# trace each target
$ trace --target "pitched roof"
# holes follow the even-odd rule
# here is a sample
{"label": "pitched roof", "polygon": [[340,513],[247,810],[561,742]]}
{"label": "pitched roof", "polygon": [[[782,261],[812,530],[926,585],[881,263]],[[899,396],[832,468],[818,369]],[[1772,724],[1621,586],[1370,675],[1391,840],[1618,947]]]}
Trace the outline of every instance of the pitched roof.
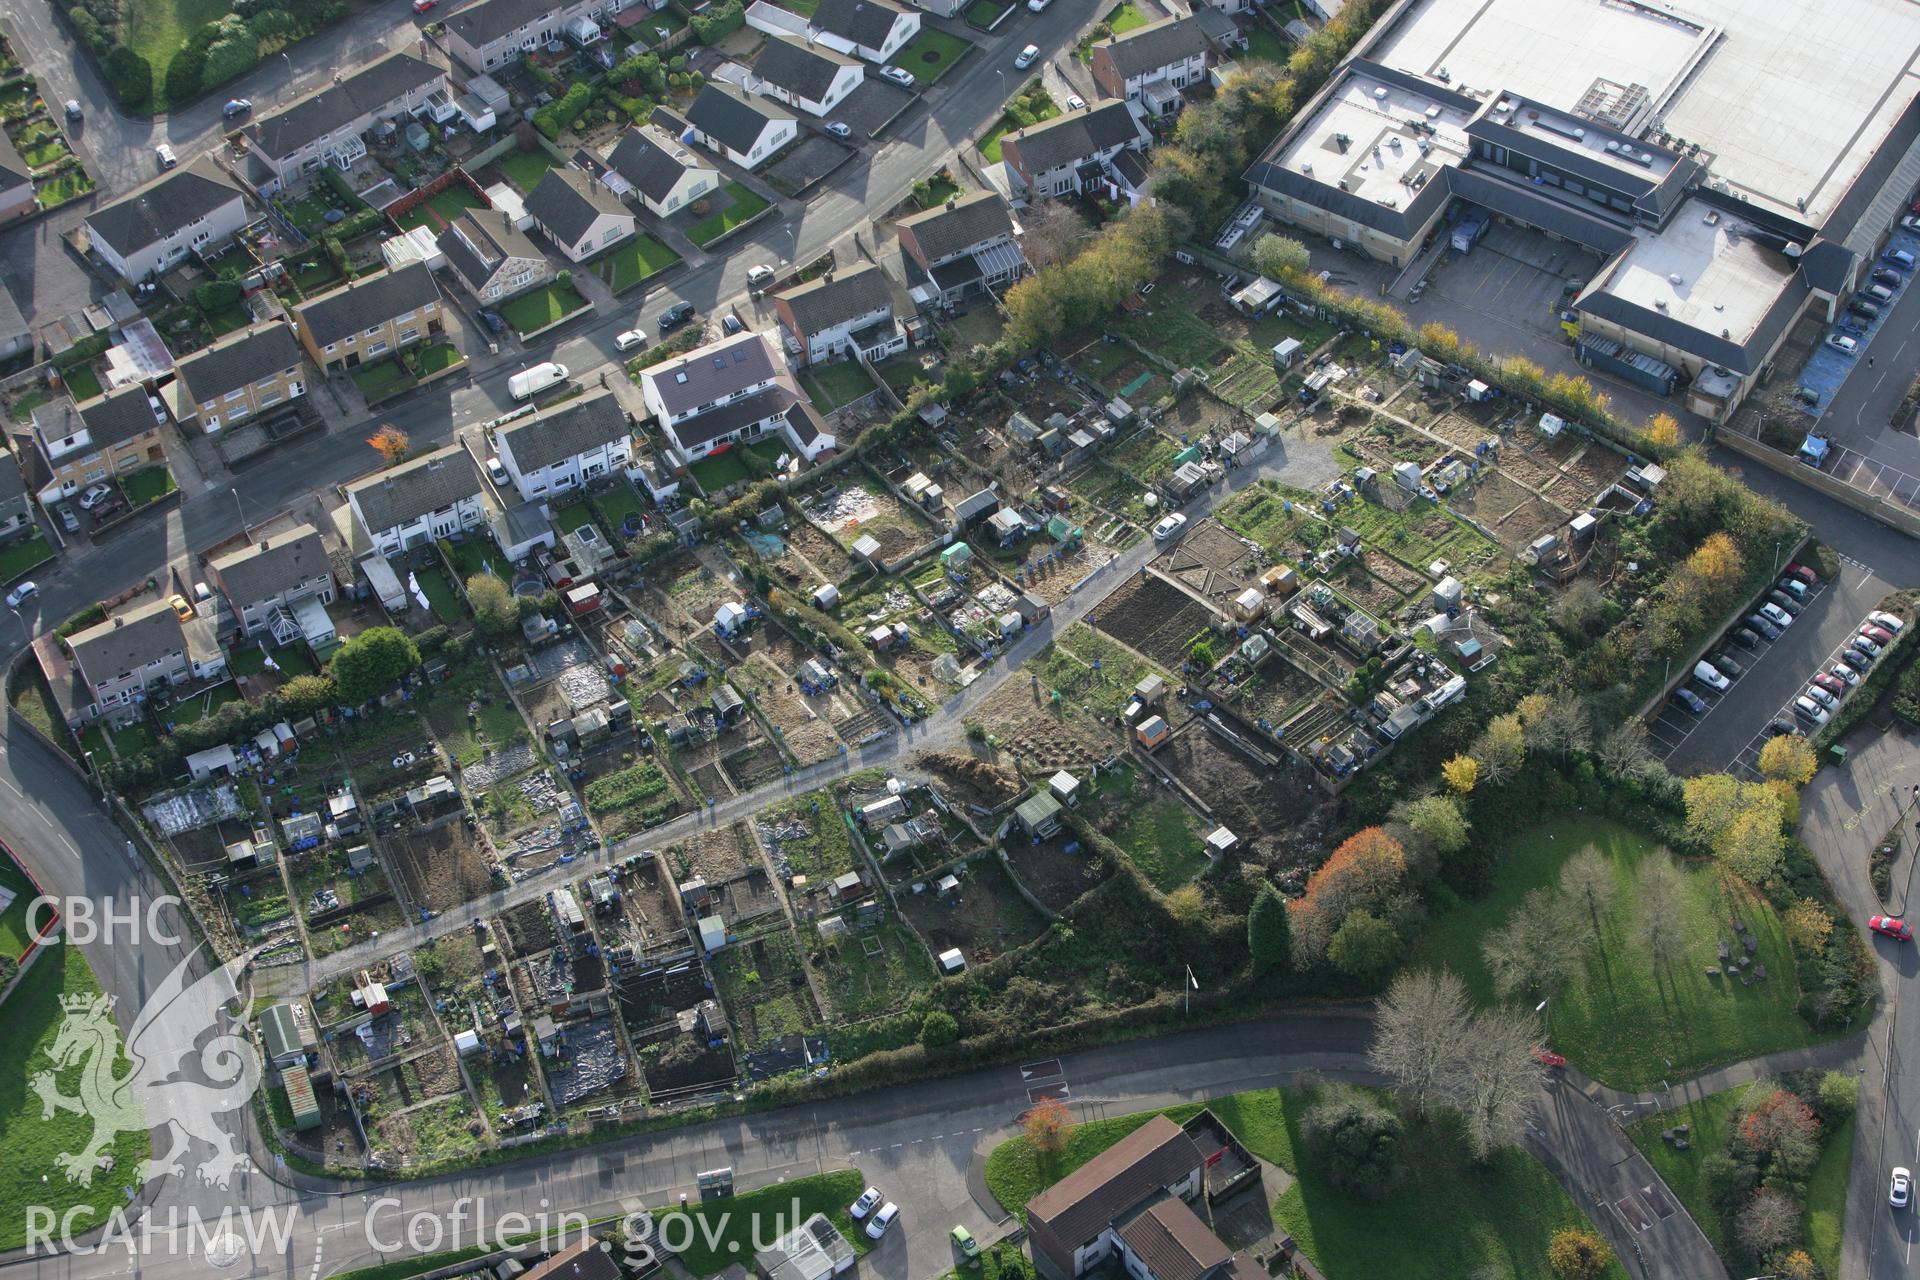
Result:
{"label": "pitched roof", "polygon": [[176,370],[196,406],[300,365],[303,353],[290,325],[277,319],[239,332],[180,361]]}
{"label": "pitched roof", "polygon": [[470,456],[462,446],[452,445],[431,452],[387,471],[377,473],[347,486],[347,493],[355,500],[367,529],[375,533],[400,526],[479,494],[482,488]]}
{"label": "pitched roof", "polygon": [[283,109],[256,120],[251,131],[262,152],[275,161],[405,94],[444,77],[442,69],[402,51],[372,61],[351,75],[299,99]]}
{"label": "pitched roof", "polygon": [[486,45],[548,14],[557,12],[562,6],[557,0],[481,0],[457,11],[445,19],[446,30],[476,48]]}
{"label": "pitched roof", "polygon": [[821,436],[828,433],[825,421],[809,399],[798,397],[786,410],[783,416],[795,438],[802,445],[808,445]]}
{"label": "pitched roof", "polygon": [[1055,119],[1023,129],[1002,140],[1003,158],[1012,147],[1026,173],[1033,177],[1078,163],[1112,147],[1134,143],[1142,134],[1128,103],[1114,101],[1065,114]]}
{"label": "pitched roof", "polygon": [[205,154],[187,164],[166,172],[114,202],[95,209],[84,219],[93,238],[105,243],[123,258],[147,247],[188,226],[235,199],[243,199],[241,188]]}
{"label": "pitched roof", "polygon": [[1133,1218],[1115,1233],[1133,1254],[1140,1259],[1156,1280],[1198,1280],[1212,1269],[1228,1262],[1232,1253],[1185,1201],[1172,1196]]}
{"label": "pitched roof", "polygon": [[13,141],[0,131],[0,190],[31,183],[31,168],[25,163]]}
{"label": "pitched roof", "polygon": [[272,597],[331,571],[331,563],[319,533],[312,525],[304,524],[213,560],[211,565],[231,599],[241,608]]}
{"label": "pitched roof", "polygon": [[437,245],[459,275],[474,289],[479,289],[506,258],[515,257],[544,260],[544,255],[529,237],[515,226],[511,216],[500,210],[468,208],[462,211],[438,238]]}
{"label": "pitched roof", "polygon": [[627,216],[625,205],[590,174],[574,167],[554,167],[547,170],[525,201],[526,209],[549,234],[568,247],[576,244],[602,215]]}
{"label": "pitched roof", "polygon": [[905,10],[884,0],[821,0],[810,22],[816,29],[834,34],[864,47],[878,48],[883,45],[898,19],[905,15]]}
{"label": "pitched roof", "polygon": [[103,448],[118,444],[156,430],[158,423],[143,387],[135,386],[89,403],[78,411],[94,447]]}
{"label": "pitched roof", "polygon": [[859,67],[861,63],[836,53],[819,44],[806,43],[776,34],[767,42],[751,68],[755,75],[805,100],[821,101],[841,71],[848,67]]}
{"label": "pitched roof", "polygon": [[715,139],[728,149],[740,153],[749,153],[770,124],[776,121],[795,119],[790,113],[768,99],[749,95],[732,85],[710,81],[704,86],[687,112],[687,119],[699,131]]}
{"label": "pitched roof", "polygon": [[24,499],[26,490],[17,457],[9,451],[0,451],[0,513],[15,501]]}
{"label": "pitched roof", "polygon": [[709,412],[666,427],[683,448],[693,449],[752,424],[786,413],[797,398],[791,392],[777,384],[760,392]]}
{"label": "pitched roof", "polygon": [[1106,50],[1116,70],[1124,79],[1138,76],[1184,61],[1197,54],[1204,54],[1208,46],[1204,32],[1199,22],[1193,17],[1173,17],[1147,24],[1094,46],[1095,51]]}
{"label": "pitched roof", "polygon": [[777,300],[787,308],[803,333],[812,334],[891,305],[891,296],[883,273],[877,265],[865,264],[853,271],[837,275],[829,274],[778,296]]}
{"label": "pitched roof", "polygon": [[628,417],[611,390],[599,390],[589,395],[566,401],[531,417],[519,420],[497,433],[523,472],[532,471],[589,451],[632,434]]}
{"label": "pitched roof", "polygon": [[360,279],[295,308],[315,341],[324,346],[378,325],[394,317],[435,304],[440,296],[432,274],[424,262],[416,261],[402,267],[380,272]]}
{"label": "pitched roof", "polygon": [[941,207],[902,220],[897,227],[910,231],[931,264],[965,251],[975,245],[1013,232],[1013,224],[1008,204],[995,192],[986,191],[959,198]]}
{"label": "pitched roof", "polygon": [[650,124],[628,129],[607,155],[606,163],[649,199],[664,200],[686,173],[698,170],[714,171],[698,154],[679,141],[677,135]]}
{"label": "pitched roof", "polygon": [[782,370],[763,334],[749,331],[700,347],[674,359],[646,368],[641,375],[650,383],[671,417],[716,401],[776,376]]}
{"label": "pitched roof", "polygon": [[1203,1157],[1189,1135],[1164,1115],[1157,1116],[1034,1198],[1027,1207],[1030,1233],[1034,1242],[1058,1262],[1064,1258],[1066,1274],[1071,1274],[1073,1251],[1108,1228],[1116,1218],[1200,1166]]}
{"label": "pitched roof", "polygon": [[179,618],[164,600],[156,598],[126,610],[69,637],[67,645],[91,684],[107,681],[173,653],[187,651],[186,638]]}

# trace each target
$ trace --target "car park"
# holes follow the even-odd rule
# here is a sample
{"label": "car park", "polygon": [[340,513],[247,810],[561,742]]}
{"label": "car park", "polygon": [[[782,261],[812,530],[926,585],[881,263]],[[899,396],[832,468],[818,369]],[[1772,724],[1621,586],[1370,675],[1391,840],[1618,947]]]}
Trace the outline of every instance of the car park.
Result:
{"label": "car park", "polygon": [[856,1221],[863,1221],[882,1201],[881,1193],[876,1187],[868,1186],[849,1209],[850,1217]]}
{"label": "car park", "polygon": [[1906,622],[1892,613],[1877,610],[1867,614],[1867,621],[1897,634],[1904,626]]}
{"label": "car park", "polygon": [[903,68],[892,65],[883,66],[880,72],[881,76],[897,85],[911,89],[915,83],[914,76]]}
{"label": "car park", "polygon": [[1855,642],[1850,642],[1849,647],[1841,654],[1841,660],[1857,671],[1864,673],[1869,670],[1874,660],[1874,656],[1858,646]]}
{"label": "car park", "polygon": [[1860,674],[1842,661],[1837,661],[1829,669],[1828,674],[1845,685],[1851,687],[1859,682]]}
{"label": "car park", "polygon": [[1838,700],[1835,696],[1815,684],[1809,684],[1801,696],[1830,711],[1837,706]]}
{"label": "car park", "polygon": [[1759,614],[1749,616],[1746,620],[1746,625],[1768,641],[1777,640],[1781,633],[1780,628],[1767,618]]}
{"label": "car park", "polygon": [[1854,635],[1849,642],[1850,646],[1876,659],[1882,653],[1882,646],[1871,636],[1862,633]]}
{"label": "car park", "polygon": [[1882,914],[1874,914],[1869,921],[1869,928],[1874,932],[1903,941],[1908,941],[1913,938],[1912,927],[1900,918]]}
{"label": "car park", "polygon": [[100,483],[91,486],[82,494],[79,500],[80,509],[84,511],[91,511],[112,493],[112,488],[104,483]]}
{"label": "car park", "polygon": [[1730,633],[1729,639],[1745,648],[1752,650],[1757,649],[1761,641],[1759,634],[1748,626],[1743,626]]}
{"label": "car park", "polygon": [[1904,1210],[1909,1206],[1911,1195],[1911,1173],[1906,1167],[1894,1167],[1891,1172],[1889,1195],[1889,1206],[1897,1210]]}
{"label": "car park", "polygon": [[899,1214],[899,1208],[896,1203],[889,1201],[874,1214],[865,1227],[865,1233],[869,1239],[877,1241],[882,1238]]}
{"label": "car park", "polygon": [[1709,662],[1703,660],[1697,663],[1693,673],[1694,679],[1711,689],[1718,691],[1723,691],[1730,687],[1731,680]]}
{"label": "car park", "polygon": [[66,503],[60,503],[56,508],[56,513],[64,530],[70,533],[79,532],[81,527],[76,513],[71,505]]}
{"label": "car park", "polygon": [[1183,528],[1188,521],[1183,514],[1175,512],[1160,520],[1153,528],[1152,535],[1155,541],[1165,541],[1171,538]]}
{"label": "car park", "polygon": [[1723,652],[1709,656],[1707,660],[1724,675],[1730,678],[1737,678],[1744,673],[1744,667],[1732,657]]}
{"label": "car park", "polygon": [[1797,717],[1816,726],[1824,726],[1830,718],[1826,710],[1804,696],[1796,698],[1792,704],[1792,710]]}
{"label": "car park", "polygon": [[6,594],[5,603],[8,608],[15,609],[38,594],[38,588],[36,583],[30,580],[20,583]]}
{"label": "car park", "polygon": [[1897,289],[1904,284],[1905,278],[1898,272],[1888,267],[1880,267],[1872,271],[1870,278],[1873,283],[1881,285],[1891,289]]}
{"label": "car park", "polygon": [[1815,674],[1812,678],[1811,683],[1836,698],[1843,697],[1850,687],[1848,683],[1829,673],[1823,672]]}
{"label": "car park", "polygon": [[1767,597],[1767,604],[1782,611],[1790,618],[1798,614],[1803,606],[1786,592],[1776,590],[1770,592]]}
{"label": "car park", "polygon": [[1894,635],[1886,629],[1872,624],[1866,624],[1860,628],[1858,634],[1867,637],[1883,647],[1893,644]]}
{"label": "car park", "polygon": [[1770,600],[1759,607],[1759,615],[1782,630],[1791,626],[1793,619],[1792,614],[1778,603]]}
{"label": "car park", "polygon": [[1850,357],[1858,354],[1859,344],[1855,338],[1844,334],[1830,334],[1825,340],[1828,347]]}
{"label": "car park", "polygon": [[646,345],[648,340],[642,331],[635,329],[622,332],[616,336],[614,345],[617,351],[624,352]]}
{"label": "car park", "polygon": [[1039,55],[1038,46],[1030,43],[1023,48],[1014,60],[1015,68],[1024,69],[1032,65]]}
{"label": "car park", "polygon": [[1697,716],[1706,714],[1708,707],[1704,700],[1687,688],[1678,688],[1673,691],[1670,699],[1675,706]]}

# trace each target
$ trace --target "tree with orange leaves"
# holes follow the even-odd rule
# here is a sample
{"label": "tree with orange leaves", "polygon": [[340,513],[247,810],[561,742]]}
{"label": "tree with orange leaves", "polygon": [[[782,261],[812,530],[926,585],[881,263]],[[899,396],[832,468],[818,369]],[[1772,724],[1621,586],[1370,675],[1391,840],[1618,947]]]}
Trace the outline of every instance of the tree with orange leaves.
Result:
{"label": "tree with orange leaves", "polygon": [[1064,1149],[1073,1128],[1073,1122],[1065,1105],[1058,1099],[1046,1098],[1027,1112],[1022,1123],[1023,1133],[1043,1167],[1049,1167]]}
{"label": "tree with orange leaves", "polygon": [[1306,964],[1316,963],[1325,956],[1333,934],[1353,911],[1371,911],[1402,883],[1405,873],[1405,852],[1402,844],[1379,826],[1362,829],[1342,843],[1308,881],[1304,898],[1293,905],[1293,930],[1298,958]]}
{"label": "tree with orange leaves", "polygon": [[367,440],[368,445],[381,455],[389,467],[395,465],[405,458],[411,449],[410,438],[405,432],[390,424],[384,424]]}

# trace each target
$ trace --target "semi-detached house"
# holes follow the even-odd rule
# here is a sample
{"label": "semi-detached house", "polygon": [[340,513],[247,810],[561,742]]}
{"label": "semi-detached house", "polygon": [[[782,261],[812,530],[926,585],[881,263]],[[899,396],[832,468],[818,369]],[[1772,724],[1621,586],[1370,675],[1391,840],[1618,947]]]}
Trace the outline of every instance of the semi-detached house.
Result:
{"label": "semi-detached house", "polygon": [[161,434],[161,420],[144,388],[134,387],[89,401],[83,409],[64,396],[32,410],[32,439],[51,478],[36,495],[45,503],[75,496],[89,486],[166,460]]}
{"label": "semi-detached house", "polygon": [[775,297],[772,304],[798,363],[810,365],[844,358],[857,350],[873,362],[904,351],[907,339],[893,312],[892,295],[883,270],[869,263],[849,272],[829,274]]}
{"label": "semi-detached house", "polygon": [[239,331],[178,362],[176,386],[168,389],[175,397],[175,414],[183,425],[193,422],[209,435],[253,420],[259,415],[297,400],[306,393],[303,349],[290,323],[276,320]]}
{"label": "semi-detached house", "polygon": [[917,37],[921,29],[921,16],[884,0],[821,0],[810,22],[814,32],[841,39],[861,58],[874,63],[888,63],[909,43]]}
{"label": "semi-detached house", "polygon": [[943,206],[909,217],[896,225],[909,291],[920,306],[937,310],[951,309],[978,293],[1003,291],[1028,270],[1011,212],[1005,200],[991,191],[948,200]]}
{"label": "semi-detached house", "polygon": [[251,160],[259,163],[256,184],[263,195],[275,195],[301,175],[332,164],[343,168],[368,154],[362,134],[379,121],[425,113],[444,121],[455,109],[446,98],[447,78],[444,69],[407,53],[391,53],[284,107],[257,118],[246,130],[252,142]]}
{"label": "semi-detached house", "polygon": [[[331,604],[335,597],[335,579],[327,550],[317,529],[305,523],[290,530],[254,541],[242,548],[211,560],[210,569],[242,633],[268,632],[278,645],[300,640],[311,628],[303,627],[299,614]],[[311,599],[317,605],[302,605]]]}
{"label": "semi-detached house", "polygon": [[464,209],[436,241],[453,272],[473,296],[487,306],[546,284],[557,274],[548,258],[525,233],[515,226],[513,216],[498,209]]}
{"label": "semi-detached house", "polygon": [[601,390],[557,405],[495,431],[495,452],[523,501],[534,502],[588,486],[596,479],[622,471],[633,459],[632,426],[628,416],[611,390]]}
{"label": "semi-detached house", "polygon": [[755,170],[798,137],[798,121],[791,113],[767,98],[749,94],[730,84],[707,82],[687,112],[686,119],[698,142],[746,169]]}
{"label": "semi-detached house", "polygon": [[443,328],[442,299],[429,267],[419,261],[368,276],[293,309],[293,321],[302,345],[316,365],[327,370],[351,369],[439,335]]}
{"label": "semi-detached house", "polygon": [[769,38],[753,65],[751,87],[795,109],[817,116],[825,116],[865,81],[864,64],[840,54],[817,42],[805,42],[778,34]]}
{"label": "semi-detached house", "polygon": [[548,169],[525,200],[525,207],[536,225],[570,261],[580,264],[635,234],[635,215],[600,181],[584,170],[568,166]]}
{"label": "semi-detached house", "polygon": [[1177,17],[1160,20],[1092,46],[1089,67],[1102,96],[1140,103],[1153,116],[1167,115],[1178,110],[1182,102],[1182,90],[1205,81],[1209,43],[1201,21],[1195,17]]}
{"label": "semi-detached house", "polygon": [[346,492],[358,531],[379,555],[389,556],[436,539],[450,537],[479,527],[486,519],[481,480],[466,449],[453,444],[350,484]]}
{"label": "semi-detached house", "polygon": [[458,10],[445,19],[445,37],[449,53],[472,73],[488,73],[512,67],[524,54],[570,35],[578,43],[593,43],[598,38],[601,21],[621,12],[628,0],[577,0],[559,5],[550,0],[484,0]]}
{"label": "semi-detached house", "polygon": [[1142,123],[1144,109],[1130,102],[1115,101],[1075,111],[1006,136],[1002,141],[1002,161],[1028,199],[1051,198],[1080,193],[1100,182],[1112,182],[1136,193],[1146,178],[1137,154],[1146,144],[1148,135]]}
{"label": "semi-detached house", "polygon": [[602,180],[614,191],[621,180],[656,217],[665,218],[719,188],[720,172],[672,134],[652,123],[627,129],[605,158],[610,171]]}
{"label": "semi-detached house", "polygon": [[9,541],[34,531],[36,527],[18,460],[12,453],[0,451],[0,541]]}
{"label": "semi-detached house", "polygon": [[748,332],[723,339],[642,371],[642,393],[647,407],[665,431],[675,456],[684,464],[770,434],[782,434],[809,462],[835,446],[836,441],[793,379],[773,346],[762,333]]}
{"label": "semi-detached house", "polygon": [[27,164],[10,138],[0,132],[0,219],[17,218],[36,212],[39,207],[33,182],[31,167]]}
{"label": "semi-detached house", "polygon": [[205,154],[186,165],[172,169],[113,202],[94,209],[85,219],[91,249],[119,276],[130,283],[141,283],[175,267],[191,253],[211,253],[222,246],[249,221],[247,205],[241,187]]}
{"label": "semi-detached house", "polygon": [[116,725],[133,721],[148,697],[167,688],[218,677],[225,670],[225,655],[216,642],[213,621],[197,617],[183,622],[165,600],[156,598],[131,607],[67,638],[67,647],[93,702],[82,715],[103,718]]}

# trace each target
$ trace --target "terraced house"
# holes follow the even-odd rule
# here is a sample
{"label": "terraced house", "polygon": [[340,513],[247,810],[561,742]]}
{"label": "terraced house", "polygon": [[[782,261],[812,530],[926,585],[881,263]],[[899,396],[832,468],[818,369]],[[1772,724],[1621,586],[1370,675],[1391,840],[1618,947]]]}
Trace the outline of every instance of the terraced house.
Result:
{"label": "terraced house", "polygon": [[391,53],[277,111],[259,117],[245,130],[253,143],[248,159],[249,176],[263,195],[275,195],[302,175],[332,164],[344,168],[368,154],[362,134],[377,122],[426,113],[438,122],[451,117],[455,109],[446,97],[447,77],[443,69],[408,53]]}
{"label": "terraced house", "polygon": [[801,41],[781,34],[769,38],[753,65],[753,79],[749,82],[753,88],[798,110],[817,116],[825,116],[865,80],[864,64],[828,49],[824,44]]}
{"label": "terraced house", "polygon": [[1057,198],[1111,185],[1110,195],[1135,198],[1144,188],[1148,172],[1139,154],[1149,139],[1142,121],[1144,109],[1133,103],[1117,101],[1073,112],[1006,136],[1002,141],[1002,159],[1017,188],[1030,199]]}
{"label": "terraced house", "polygon": [[465,209],[440,236],[437,243],[452,270],[471,294],[486,305],[520,295],[552,280],[557,274],[547,257],[527,235],[514,225],[512,216],[500,210]]}
{"label": "terraced house", "polygon": [[868,264],[849,272],[831,274],[774,297],[774,308],[797,364],[815,364],[850,356],[857,350],[874,362],[905,350],[907,337],[894,315],[892,297],[884,272],[876,265]]}
{"label": "terraced house", "polygon": [[669,132],[652,123],[628,129],[605,157],[610,171],[603,179],[609,190],[624,195],[617,184],[624,182],[655,217],[666,217],[720,188],[720,172]]}
{"label": "terraced house", "polygon": [[523,501],[534,502],[588,486],[598,479],[621,472],[633,459],[632,424],[611,390],[599,391],[558,405],[496,431],[494,438],[496,453]]}
{"label": "terraced house", "polygon": [[277,645],[295,642],[308,633],[299,614],[318,608],[324,619],[324,607],[335,599],[335,580],[327,551],[316,528],[303,524],[289,531],[261,539],[211,561],[210,568],[240,630],[248,635],[267,631]]}
{"label": "terraced house", "polygon": [[292,319],[302,346],[316,365],[330,371],[355,368],[441,334],[444,326],[441,295],[427,265],[417,262],[368,276],[295,308]]}
{"label": "terraced house", "polygon": [[610,18],[628,7],[625,0],[577,0],[559,5],[550,0],[484,0],[456,11],[445,20],[445,37],[450,54],[473,73],[486,73],[509,68],[523,56],[549,42],[571,37],[578,44],[592,44],[601,38],[601,20]]}
{"label": "terraced house", "polygon": [[589,173],[574,167],[549,168],[525,200],[526,209],[542,232],[572,263],[584,262],[635,234],[635,217],[611,190]]}
{"label": "terraced house", "polygon": [[31,170],[10,138],[0,132],[0,219],[23,217],[37,211],[38,205]]}
{"label": "terraced house", "polygon": [[91,249],[119,276],[130,283],[140,283],[174,268],[191,253],[209,254],[223,245],[248,222],[249,213],[242,187],[205,155],[167,172],[113,202],[94,209],[85,220]]}
{"label": "terraced house", "polygon": [[1018,230],[1006,201],[991,191],[948,200],[944,206],[901,220],[897,229],[909,290],[918,306],[946,311],[979,294],[1001,292],[1029,270],[1018,240]]}
{"label": "terraced house", "polygon": [[1175,17],[1155,22],[1092,46],[1089,67],[1102,96],[1140,103],[1154,117],[1177,113],[1183,101],[1182,90],[1205,81],[1209,43],[1198,17]]}
{"label": "terraced house", "polygon": [[18,461],[12,453],[0,451],[0,541],[10,541],[34,531],[35,527],[30,504]]}
{"label": "terraced house", "polygon": [[305,367],[301,345],[290,324],[277,320],[254,326],[222,339],[178,363],[174,411],[183,426],[193,422],[209,435],[245,423],[275,408],[283,408],[306,394]]}
{"label": "terraced house", "polygon": [[368,545],[382,555],[392,555],[435,539],[454,536],[480,526],[486,518],[481,481],[470,456],[462,446],[452,444],[348,485],[345,491],[358,529]]}
{"label": "terraced house", "polygon": [[166,460],[161,435],[162,417],[143,388],[135,387],[93,400],[81,409],[65,396],[36,408],[31,416],[34,445],[50,477],[37,494],[44,503],[72,497],[89,486]]}
{"label": "terraced house", "polygon": [[137,720],[144,702],[171,687],[217,678],[224,672],[226,659],[216,640],[213,621],[197,617],[183,621],[165,600],[155,598],[133,606],[67,638],[67,647],[93,703],[80,712],[86,718],[104,718],[116,726]]}
{"label": "terraced house", "polygon": [[750,171],[758,168],[797,137],[799,124],[793,115],[765,97],[751,95],[732,85],[710,82],[703,87],[685,116],[698,142]]}

